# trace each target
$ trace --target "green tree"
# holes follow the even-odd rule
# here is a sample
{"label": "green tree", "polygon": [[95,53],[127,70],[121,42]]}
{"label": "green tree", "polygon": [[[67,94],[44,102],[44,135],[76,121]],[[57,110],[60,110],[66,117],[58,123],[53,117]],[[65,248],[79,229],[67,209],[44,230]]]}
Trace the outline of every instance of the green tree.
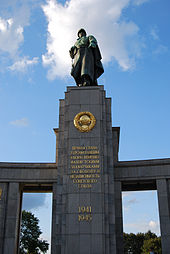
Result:
{"label": "green tree", "polygon": [[151,246],[155,246],[155,253],[156,251],[160,254],[161,252],[158,252],[159,248],[160,250],[161,251],[161,246],[160,248],[156,247],[157,245],[160,246],[162,245],[158,245],[157,241],[159,241],[161,244],[161,238],[159,237],[159,240],[154,240],[157,239],[158,239],[157,235],[153,233],[150,231],[146,232],[148,233],[137,233],[136,235],[132,233],[129,234],[125,233],[123,234],[124,238],[124,254],[129,254],[127,253],[131,252],[134,254],[148,254],[150,250],[149,250],[145,252],[142,252],[146,250],[146,246],[144,250],[144,242],[147,247],[147,243],[149,244],[151,241],[153,245]]}
{"label": "green tree", "polygon": [[157,238],[157,236],[154,232],[153,234],[150,230],[148,232],[144,234],[145,241],[146,240]]}
{"label": "green tree", "polygon": [[124,234],[124,253],[127,254],[129,250],[130,251],[136,254],[141,254],[141,249],[143,245],[144,238],[144,234],[143,233],[139,233],[136,235],[132,233],[129,234],[125,233]]}
{"label": "green tree", "polygon": [[157,238],[153,238],[146,240],[144,240],[144,243],[142,249],[142,254],[147,254],[150,252],[148,251],[153,251],[157,254],[161,254],[162,253],[161,248],[161,238],[159,237],[155,237]]}
{"label": "green tree", "polygon": [[30,212],[23,210],[22,213],[21,229],[20,238],[20,254],[33,254],[46,253],[48,249],[49,245],[46,240],[42,240],[39,238],[42,233],[38,224],[39,222],[38,218],[37,218]]}

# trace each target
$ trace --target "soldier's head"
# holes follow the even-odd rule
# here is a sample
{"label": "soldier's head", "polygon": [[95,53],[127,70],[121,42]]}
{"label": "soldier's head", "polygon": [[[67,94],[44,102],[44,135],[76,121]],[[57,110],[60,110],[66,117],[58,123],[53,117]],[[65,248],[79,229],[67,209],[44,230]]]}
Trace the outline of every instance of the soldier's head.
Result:
{"label": "soldier's head", "polygon": [[86,36],[86,32],[82,27],[78,32],[77,34],[80,39],[82,36]]}

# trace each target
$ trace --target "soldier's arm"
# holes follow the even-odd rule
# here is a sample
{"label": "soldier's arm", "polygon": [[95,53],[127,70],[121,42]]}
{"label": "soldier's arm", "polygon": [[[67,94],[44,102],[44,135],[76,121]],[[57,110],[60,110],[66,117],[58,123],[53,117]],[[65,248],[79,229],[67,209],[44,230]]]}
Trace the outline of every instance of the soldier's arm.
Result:
{"label": "soldier's arm", "polygon": [[70,57],[73,59],[74,58],[76,47],[74,46],[73,45],[69,51],[70,55]]}

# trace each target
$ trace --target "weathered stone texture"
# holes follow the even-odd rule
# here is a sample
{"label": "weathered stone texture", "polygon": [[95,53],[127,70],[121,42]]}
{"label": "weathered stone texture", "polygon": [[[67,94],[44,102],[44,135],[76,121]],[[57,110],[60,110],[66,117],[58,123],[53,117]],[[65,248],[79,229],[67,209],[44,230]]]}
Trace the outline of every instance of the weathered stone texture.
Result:
{"label": "weathered stone texture", "polygon": [[[114,187],[112,190],[108,187],[109,183],[108,181],[106,189],[105,186],[104,179],[109,177],[114,179],[113,170],[113,149],[112,136],[111,113],[111,100],[105,98],[105,92],[102,85],[97,87],[83,87],[79,88],[75,87],[68,87],[67,90],[64,102],[62,99],[60,106],[60,119],[58,143],[59,147],[58,152],[58,172],[66,180],[66,184],[62,185],[65,194],[61,194],[67,196],[67,202],[65,207],[65,211],[61,216],[66,216],[66,224],[61,235],[65,237],[65,246],[61,246],[61,253],[67,254],[74,253],[84,253],[89,254],[99,253],[104,254],[105,252],[106,238],[108,242],[108,234],[110,231],[110,239],[109,246],[115,253],[116,244],[114,227],[115,229],[115,221],[111,215],[114,214]],[[72,181],[69,176],[71,171],[70,164],[70,154],[73,146],[96,146],[99,151],[100,165],[101,175],[97,183],[93,184],[92,188],[88,189],[79,189]],[[96,125],[90,132],[84,133],[77,130],[74,125],[73,120],[78,112],[92,112],[96,119]],[[82,206],[88,206],[92,207],[92,222],[82,221],[78,221],[78,208]],[[105,203],[109,208],[105,210]],[[55,208],[52,213],[56,213]],[[111,184],[115,184],[113,180]]]}
{"label": "weathered stone texture", "polygon": [[7,206],[6,207],[5,229],[3,241],[4,241],[3,252],[3,254],[15,254],[17,253],[19,237],[19,228],[20,222],[19,224],[20,219],[20,215],[21,199],[19,187],[19,184],[17,183],[9,183],[8,188]]}

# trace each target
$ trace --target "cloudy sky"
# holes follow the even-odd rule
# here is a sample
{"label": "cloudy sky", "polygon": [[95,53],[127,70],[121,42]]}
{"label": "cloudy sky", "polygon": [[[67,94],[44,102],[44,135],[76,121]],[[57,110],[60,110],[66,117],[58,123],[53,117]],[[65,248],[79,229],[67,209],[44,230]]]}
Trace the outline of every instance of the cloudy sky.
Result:
{"label": "cloudy sky", "polygon": [[[112,118],[113,126],[121,126],[119,160],[132,160],[170,157],[170,134],[169,130],[170,122],[169,114],[170,104],[169,96],[170,92],[170,37],[169,32],[170,22],[169,15],[170,5],[169,0],[72,0],[68,1],[60,0],[0,0],[0,7],[0,131],[1,135],[0,150],[0,161],[16,162],[55,162],[55,136],[52,129],[58,127],[59,99],[64,97],[67,85],[75,85],[73,80],[70,76],[71,59],[69,57],[68,51],[77,38],[77,30],[83,26],[89,34],[93,34],[97,39],[102,55],[105,72],[99,80],[99,84],[104,85],[108,97],[112,97]],[[157,200],[156,193],[144,193],[141,199],[140,194],[129,193],[124,195],[124,227],[127,232],[134,231],[141,231],[149,228],[158,232],[157,227],[158,223]],[[153,212],[139,214],[144,200]],[[45,199],[41,202],[41,207],[46,203]]]}

